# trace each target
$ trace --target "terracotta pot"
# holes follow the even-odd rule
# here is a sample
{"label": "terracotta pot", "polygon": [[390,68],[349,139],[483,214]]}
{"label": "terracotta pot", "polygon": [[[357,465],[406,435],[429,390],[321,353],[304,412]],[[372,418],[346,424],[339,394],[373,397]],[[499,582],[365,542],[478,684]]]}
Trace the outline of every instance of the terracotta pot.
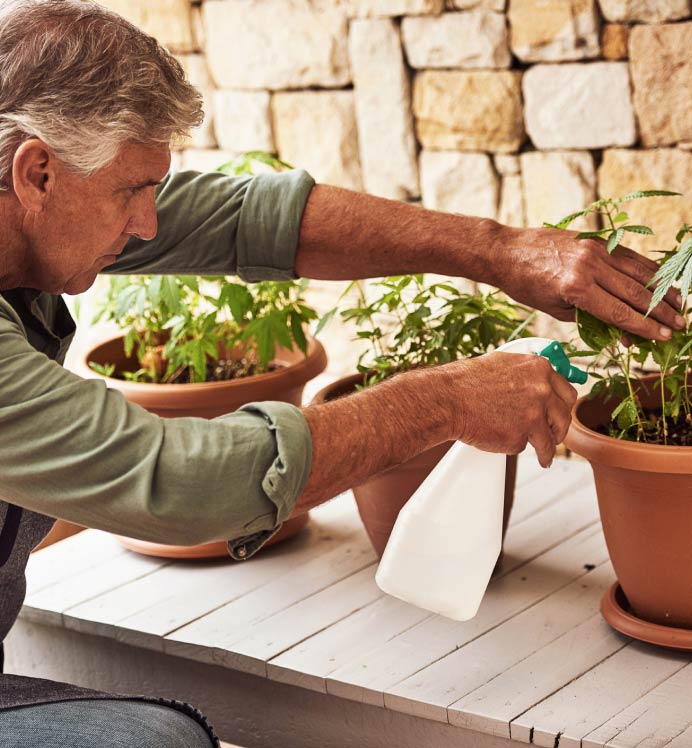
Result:
{"label": "terracotta pot", "polygon": [[[195,416],[209,419],[227,414],[250,402],[271,400],[287,402],[299,407],[305,384],[324,370],[327,362],[325,350],[319,341],[309,338],[307,357],[297,350],[278,349],[274,362],[282,367],[269,373],[230,381],[189,384],[151,384],[131,382],[99,375],[87,365],[90,360],[102,365],[113,364],[120,370],[136,370],[137,361],[124,355],[123,337],[119,336],[100,343],[86,353],[74,370],[85,378],[103,379],[109,387],[121,391],[127,400],[140,405],[151,412],[163,417]],[[170,546],[127,538],[119,538],[126,547],[148,555],[178,558],[196,558],[229,557],[225,541],[186,547]],[[267,545],[291,537],[304,527],[309,518],[306,514],[289,519]]]}
{"label": "terracotta pot", "polygon": [[[436,446],[403,463],[373,477],[353,489],[360,516],[378,557],[382,556],[395,522],[401,509],[453,444],[451,441]],[[355,374],[338,380],[319,391],[312,400],[313,403],[325,402],[353,392],[358,384],[362,384],[363,374]],[[505,484],[505,500],[503,526],[503,538],[506,531],[514,499],[517,465],[517,455],[507,456],[507,464]]]}
{"label": "terracotta pot", "polygon": [[[618,401],[589,400],[584,397],[577,402],[566,444],[573,451],[589,460],[593,469],[602,524],[609,553],[621,587],[634,613],[642,619],[658,624],[692,629],[692,448],[644,444],[620,440],[597,433],[595,429],[610,422],[610,415]],[[660,391],[652,385],[658,377],[645,377],[637,389],[643,407],[655,407],[660,401]]]}

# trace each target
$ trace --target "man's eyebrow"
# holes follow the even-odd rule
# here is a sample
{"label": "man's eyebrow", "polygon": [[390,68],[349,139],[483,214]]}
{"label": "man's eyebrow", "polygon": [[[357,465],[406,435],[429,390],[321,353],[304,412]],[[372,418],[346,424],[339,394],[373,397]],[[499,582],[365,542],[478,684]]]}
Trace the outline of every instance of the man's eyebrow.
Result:
{"label": "man's eyebrow", "polygon": [[140,190],[145,188],[143,187],[155,187],[162,183],[164,179],[147,179],[142,182],[131,182],[121,183],[122,186],[118,188],[118,191],[123,190]]}

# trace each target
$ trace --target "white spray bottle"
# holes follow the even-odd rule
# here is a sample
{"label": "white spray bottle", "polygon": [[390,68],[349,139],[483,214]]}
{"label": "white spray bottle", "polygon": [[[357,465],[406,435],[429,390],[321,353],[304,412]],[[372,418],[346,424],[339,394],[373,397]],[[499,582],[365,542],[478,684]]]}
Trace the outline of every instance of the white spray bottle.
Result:
{"label": "white spray bottle", "polygon": [[[455,620],[469,620],[476,615],[501,550],[506,455],[482,451],[458,441],[450,449],[401,510],[377,570],[376,582],[384,592],[419,607]],[[586,381],[587,374],[571,365],[559,342],[543,338],[531,337],[514,340],[498,348],[496,352],[531,353],[546,356],[557,371],[569,381],[581,383]]]}

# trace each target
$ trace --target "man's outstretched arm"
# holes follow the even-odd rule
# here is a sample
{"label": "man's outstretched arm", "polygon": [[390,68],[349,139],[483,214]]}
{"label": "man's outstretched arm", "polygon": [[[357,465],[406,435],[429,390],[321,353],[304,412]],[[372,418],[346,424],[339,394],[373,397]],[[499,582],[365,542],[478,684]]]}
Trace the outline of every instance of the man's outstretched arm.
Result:
{"label": "man's outstretched arm", "polygon": [[680,308],[678,292],[672,289],[650,317],[644,317],[653,293],[645,287],[657,268],[654,262],[622,246],[610,256],[601,240],[577,240],[575,232],[547,228],[525,229],[511,228],[490,220],[432,211],[403,203],[324,185],[316,185],[310,192],[303,215],[294,272],[301,277],[337,280],[426,272],[459,276],[497,286],[513,298],[562,320],[573,320],[576,308],[581,308],[610,323],[641,336],[656,339],[670,337],[669,328],[682,328],[685,324],[674,308]]}

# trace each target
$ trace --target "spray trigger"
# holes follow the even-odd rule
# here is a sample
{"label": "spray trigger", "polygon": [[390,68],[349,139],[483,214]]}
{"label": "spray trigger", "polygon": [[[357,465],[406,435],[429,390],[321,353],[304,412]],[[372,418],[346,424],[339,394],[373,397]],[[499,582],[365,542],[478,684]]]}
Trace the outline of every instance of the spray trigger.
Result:
{"label": "spray trigger", "polygon": [[569,382],[579,384],[584,384],[587,380],[588,376],[586,372],[570,364],[570,362],[561,344],[557,341],[553,341],[540,351],[539,355],[547,358],[557,373],[564,377]]}

